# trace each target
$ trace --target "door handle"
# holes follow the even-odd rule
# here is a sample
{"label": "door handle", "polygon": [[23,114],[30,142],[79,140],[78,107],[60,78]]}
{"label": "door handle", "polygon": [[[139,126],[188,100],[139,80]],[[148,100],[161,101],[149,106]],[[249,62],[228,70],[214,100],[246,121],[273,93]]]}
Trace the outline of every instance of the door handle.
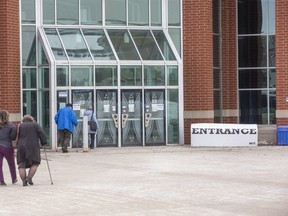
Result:
{"label": "door handle", "polygon": [[122,114],[122,128],[125,128],[127,120],[129,116],[129,114]]}
{"label": "door handle", "polygon": [[145,113],[145,127],[148,127],[150,120],[151,116],[152,118],[152,113]]}
{"label": "door handle", "polygon": [[119,127],[118,118],[118,114],[111,114],[112,118],[114,122],[115,127],[118,128]]}

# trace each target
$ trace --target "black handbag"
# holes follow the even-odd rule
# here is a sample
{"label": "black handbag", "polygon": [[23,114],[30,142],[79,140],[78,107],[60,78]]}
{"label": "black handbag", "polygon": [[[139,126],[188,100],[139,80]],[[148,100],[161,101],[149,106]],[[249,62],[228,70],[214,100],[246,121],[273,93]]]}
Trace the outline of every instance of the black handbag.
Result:
{"label": "black handbag", "polygon": [[95,121],[93,119],[93,114],[95,113],[92,113],[90,121],[88,121],[88,125],[90,126],[90,130],[93,131],[97,131],[97,125]]}

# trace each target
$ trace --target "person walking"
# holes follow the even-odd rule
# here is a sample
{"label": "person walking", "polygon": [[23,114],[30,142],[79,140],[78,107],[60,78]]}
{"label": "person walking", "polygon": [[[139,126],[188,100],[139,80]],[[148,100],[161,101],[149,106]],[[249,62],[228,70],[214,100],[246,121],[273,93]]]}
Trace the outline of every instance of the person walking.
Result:
{"label": "person walking", "polygon": [[15,140],[17,135],[17,131],[15,125],[10,122],[9,121],[9,115],[8,111],[2,110],[0,110],[0,186],[6,186],[6,184],[4,180],[3,169],[3,158],[5,158],[6,159],[8,164],[13,185],[17,182],[16,167],[14,157],[14,149],[12,145],[12,140]]}
{"label": "person walking", "polygon": [[[96,115],[93,111],[93,107],[91,106],[90,105],[86,111],[85,109],[84,116],[88,116],[88,121],[92,121],[96,122],[97,128],[97,129],[99,128],[99,124],[97,119],[96,116]],[[94,149],[95,145],[94,146],[95,137],[96,132],[97,134],[97,130],[95,131],[91,130],[91,129],[88,125],[88,133],[90,138],[90,142],[89,147],[90,149]]]}
{"label": "person walking", "polygon": [[54,118],[56,125],[57,123],[58,135],[58,146],[59,144],[62,148],[62,152],[65,153],[69,152],[68,151],[67,147],[68,148],[71,138],[71,136],[74,131],[74,126],[76,126],[78,125],[78,121],[74,112],[72,108],[72,104],[71,103],[67,103],[67,105],[63,108],[60,109],[57,113]]}
{"label": "person walking", "polygon": [[[19,125],[17,153],[17,161],[19,174],[24,186],[33,185],[32,179],[36,172],[41,161],[39,139],[42,146],[47,145],[47,139],[44,131],[40,125],[36,122],[33,117],[29,115],[25,115],[22,120],[22,123]],[[27,176],[26,174],[26,169],[29,169]]]}

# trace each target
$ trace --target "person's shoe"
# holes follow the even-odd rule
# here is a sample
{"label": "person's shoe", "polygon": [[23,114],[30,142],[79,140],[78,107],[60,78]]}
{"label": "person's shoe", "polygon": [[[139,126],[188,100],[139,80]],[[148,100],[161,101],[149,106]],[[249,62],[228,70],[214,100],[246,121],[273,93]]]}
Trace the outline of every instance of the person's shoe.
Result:
{"label": "person's shoe", "polygon": [[23,182],[23,186],[28,186],[27,179],[24,181]]}
{"label": "person's shoe", "polygon": [[27,177],[26,179],[26,183],[27,181],[29,185],[34,185],[34,184],[31,177]]}
{"label": "person's shoe", "polygon": [[68,150],[66,149],[62,149],[62,153],[68,153]]}
{"label": "person's shoe", "polygon": [[1,187],[2,186],[6,186],[7,184],[3,181],[5,180],[1,181],[0,182]]}
{"label": "person's shoe", "polygon": [[17,177],[16,179],[12,181],[12,184],[16,184],[18,181]]}

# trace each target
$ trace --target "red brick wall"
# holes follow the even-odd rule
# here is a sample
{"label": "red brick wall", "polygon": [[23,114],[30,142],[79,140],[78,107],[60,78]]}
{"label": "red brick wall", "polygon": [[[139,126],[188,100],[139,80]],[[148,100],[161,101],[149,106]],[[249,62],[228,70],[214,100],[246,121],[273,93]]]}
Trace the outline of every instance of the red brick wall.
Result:
{"label": "red brick wall", "polygon": [[[237,12],[236,1],[226,0],[222,0],[222,18],[221,16],[222,22],[222,83],[223,105],[223,110],[236,110],[237,108],[237,47],[236,49],[237,42],[237,15],[236,17]],[[237,117],[230,117],[228,116],[223,118],[223,123],[237,123]]]}
{"label": "red brick wall", "polygon": [[0,6],[0,50],[1,48],[0,57],[0,75],[1,79],[0,92],[0,109],[5,109],[12,113],[20,113],[20,59],[19,28],[19,0],[2,0]]}
{"label": "red brick wall", "polygon": [[[191,111],[208,110],[210,111],[214,109],[213,102],[213,49],[212,26],[212,0],[183,0],[183,49],[184,57],[183,55],[184,69],[184,111]],[[213,119],[185,119],[185,143],[190,143],[190,124],[196,122],[213,122]]]}
{"label": "red brick wall", "polygon": [[[285,99],[288,94],[288,59],[287,55],[288,47],[288,0],[275,0],[276,23],[276,89],[277,87],[276,94],[277,101],[276,108],[278,110],[288,110],[288,106],[286,103]],[[287,118],[281,118],[277,119],[277,125],[288,125],[288,115]]]}

